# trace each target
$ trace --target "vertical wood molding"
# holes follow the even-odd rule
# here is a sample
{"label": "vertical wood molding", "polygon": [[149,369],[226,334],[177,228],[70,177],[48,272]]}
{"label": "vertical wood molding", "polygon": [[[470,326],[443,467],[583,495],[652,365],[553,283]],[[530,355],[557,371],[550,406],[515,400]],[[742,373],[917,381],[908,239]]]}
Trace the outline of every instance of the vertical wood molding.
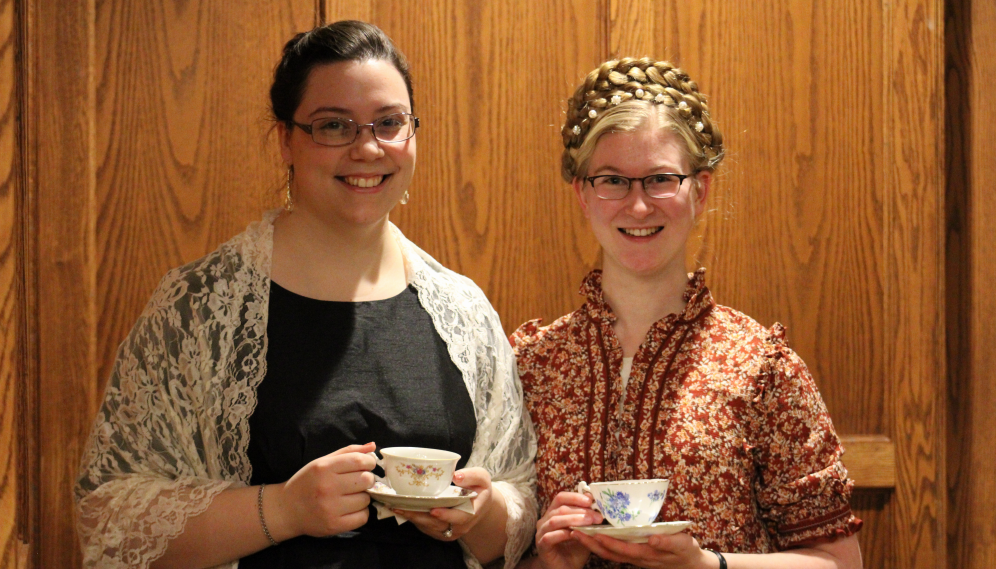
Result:
{"label": "vertical wood molding", "polygon": [[37,84],[37,100],[31,120],[36,127],[33,133],[38,221],[37,241],[39,365],[38,394],[45,399],[38,412],[41,428],[40,523],[43,528],[38,545],[40,567],[79,567],[78,551],[65,545],[77,542],[72,522],[75,518],[71,492],[86,431],[89,407],[79,403],[94,400],[95,345],[94,256],[95,205],[93,59],[93,0],[65,5],[42,2],[37,3],[37,33],[32,38],[35,50],[32,65]]}
{"label": "vertical wood molding", "polygon": [[84,442],[92,420],[89,402],[95,400],[96,339],[95,286],[95,187],[94,150],[95,134],[93,65],[94,0],[69,3],[35,2],[30,65],[35,97],[31,111],[30,152],[36,177],[33,189],[38,221],[36,238],[38,363],[37,393],[41,400],[39,411],[40,437],[39,518],[38,567],[74,568],[80,566],[72,490]]}
{"label": "vertical wood molding", "polygon": [[996,384],[993,373],[996,355],[989,347],[996,343],[996,297],[991,293],[996,279],[996,264],[992,257],[992,235],[996,228],[996,198],[991,190],[996,182],[996,167],[991,154],[996,145],[996,106],[992,94],[996,88],[996,47],[990,39],[996,32],[996,5],[989,1],[949,0],[945,3],[947,158],[947,256],[946,260],[948,353],[948,413],[947,430],[948,568],[977,569],[989,568],[996,557],[996,476],[992,468],[992,442],[996,434],[996,416],[992,412],[992,402],[996,396]]}
{"label": "vertical wood molding", "polygon": [[972,419],[971,433],[963,433],[972,443],[965,467],[971,473],[971,482],[963,489],[972,508],[970,515],[959,520],[966,525],[965,542],[953,544],[964,554],[965,565],[951,563],[950,567],[985,569],[992,567],[996,558],[996,472],[993,468],[993,442],[996,438],[996,414],[993,409],[996,393],[996,339],[996,262],[992,252],[996,223],[996,162],[993,152],[996,147],[996,44],[996,3],[988,0],[971,0],[971,9],[971,111],[971,210],[972,276],[971,334],[972,352],[971,387],[966,406]]}
{"label": "vertical wood molding", "polygon": [[14,0],[2,0],[0,4],[0,568],[13,569],[25,563],[23,542],[25,522],[20,511],[25,482],[22,459],[23,443],[19,436],[22,429],[21,394],[23,330],[21,326],[24,306],[21,259],[21,216],[23,177],[20,165],[20,129],[21,95],[19,71],[20,41],[18,11]]}
{"label": "vertical wood molding", "polygon": [[31,119],[36,108],[34,75],[31,63],[34,52],[30,39],[35,28],[36,13],[33,2],[16,1],[19,36],[18,78],[20,82],[19,161],[21,176],[21,204],[19,210],[20,278],[22,301],[21,309],[19,358],[21,378],[18,396],[19,475],[18,521],[21,549],[18,555],[19,568],[37,568],[40,555],[38,546],[41,532],[40,497],[41,448],[39,426],[38,372],[39,366],[38,349],[37,226],[35,149],[32,144],[36,126]]}
{"label": "vertical wood molding", "polygon": [[947,567],[954,569],[969,569],[971,552],[966,549],[974,529],[971,486],[974,475],[971,462],[973,441],[972,386],[973,357],[972,314],[973,294],[972,219],[971,210],[973,196],[972,173],[972,34],[971,3],[963,0],[947,0],[945,8],[945,41],[946,49],[945,88],[947,175],[945,213],[946,225],[945,277],[946,285],[946,340],[948,371],[947,398],[947,424],[945,439],[948,454],[947,469],[947,491],[949,521],[946,536],[951,547]]}
{"label": "vertical wood molding", "polygon": [[884,305],[890,329],[887,378],[892,382],[891,399],[895,421],[892,438],[896,443],[897,482],[894,524],[896,528],[893,560],[896,567],[937,568],[947,563],[944,536],[946,531],[944,438],[945,416],[944,392],[945,386],[943,254],[944,235],[943,212],[943,104],[944,26],[942,4],[939,0],[904,0],[888,3],[884,34],[887,39],[886,110],[885,258],[887,278]]}

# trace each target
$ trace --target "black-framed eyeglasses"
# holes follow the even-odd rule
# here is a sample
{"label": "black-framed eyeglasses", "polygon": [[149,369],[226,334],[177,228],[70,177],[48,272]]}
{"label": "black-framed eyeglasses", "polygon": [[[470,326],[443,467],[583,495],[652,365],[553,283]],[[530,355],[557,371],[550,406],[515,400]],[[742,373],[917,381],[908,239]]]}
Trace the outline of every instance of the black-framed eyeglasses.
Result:
{"label": "black-framed eyeglasses", "polygon": [[370,127],[374,137],[379,141],[389,143],[403,142],[413,137],[419,125],[419,119],[409,113],[396,113],[382,117],[371,123],[359,124],[350,119],[338,117],[318,118],[310,124],[303,124],[292,121],[292,124],[311,136],[317,144],[334,147],[350,145],[354,142],[363,127]]}
{"label": "black-framed eyeglasses", "polygon": [[585,181],[591,184],[598,198],[608,200],[617,200],[624,199],[629,193],[633,182],[640,182],[645,193],[652,198],[670,198],[677,194],[684,180],[691,176],[673,173],[659,173],[643,177],[633,178],[613,174],[585,177]]}

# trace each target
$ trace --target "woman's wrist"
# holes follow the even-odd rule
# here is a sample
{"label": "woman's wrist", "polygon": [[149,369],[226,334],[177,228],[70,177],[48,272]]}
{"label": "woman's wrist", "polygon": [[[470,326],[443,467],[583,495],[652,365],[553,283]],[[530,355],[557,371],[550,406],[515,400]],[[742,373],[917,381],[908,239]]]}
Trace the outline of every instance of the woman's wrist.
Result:
{"label": "woman's wrist", "polygon": [[707,554],[708,558],[709,567],[718,567],[718,569],[727,569],[727,565],[726,560],[722,553],[712,549],[703,549],[702,551]]}
{"label": "woman's wrist", "polygon": [[478,520],[462,539],[478,560],[485,564],[503,555],[507,541],[506,529],[508,520],[505,497],[493,484],[489,491],[490,497],[483,509],[476,512],[474,516],[480,516]]}
{"label": "woman's wrist", "polygon": [[262,517],[265,517],[266,526],[269,531],[269,537],[279,543],[300,535],[293,526],[294,516],[285,513],[285,501],[284,491],[286,483],[266,485],[262,498]]}

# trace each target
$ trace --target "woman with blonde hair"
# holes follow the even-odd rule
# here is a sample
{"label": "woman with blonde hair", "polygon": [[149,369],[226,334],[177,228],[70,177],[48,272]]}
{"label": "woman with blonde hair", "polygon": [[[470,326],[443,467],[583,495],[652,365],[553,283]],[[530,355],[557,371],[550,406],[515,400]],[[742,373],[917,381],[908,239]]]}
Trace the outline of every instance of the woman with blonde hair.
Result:
{"label": "woman with blonde hair", "polygon": [[[862,566],[856,533],[862,524],[850,511],[852,484],[840,460],[843,450],[806,364],[786,345],[781,324],[766,328],[740,312],[717,304],[706,286],[704,268],[688,273],[685,264],[689,236],[705,209],[715,171],[725,154],[722,139],[703,94],[685,72],[664,61],[626,59],[607,61],[591,72],[568,101],[563,137],[562,175],[570,183],[602,249],[603,267],[584,278],[580,292],[587,299],[581,308],[544,327],[529,321],[512,335],[525,396],[538,436],[537,481],[541,516],[537,526],[536,554],[522,566],[555,568],[636,566],[686,568],[854,568]],[[629,543],[596,533],[593,537],[571,529],[603,522],[590,497],[574,492],[580,482],[667,478],[671,487],[657,521],[691,521],[687,532],[652,536],[645,544]]]}

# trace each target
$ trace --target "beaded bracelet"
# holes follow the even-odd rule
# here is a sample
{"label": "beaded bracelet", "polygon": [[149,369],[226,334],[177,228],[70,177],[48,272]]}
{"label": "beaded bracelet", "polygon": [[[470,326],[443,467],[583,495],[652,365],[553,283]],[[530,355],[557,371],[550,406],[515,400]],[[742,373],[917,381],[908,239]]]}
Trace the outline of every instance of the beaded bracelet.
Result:
{"label": "beaded bracelet", "polygon": [[263,492],[266,485],[261,483],[258,494],[257,504],[259,519],[264,533],[272,546],[279,545],[272,536],[266,524],[263,512]]}

